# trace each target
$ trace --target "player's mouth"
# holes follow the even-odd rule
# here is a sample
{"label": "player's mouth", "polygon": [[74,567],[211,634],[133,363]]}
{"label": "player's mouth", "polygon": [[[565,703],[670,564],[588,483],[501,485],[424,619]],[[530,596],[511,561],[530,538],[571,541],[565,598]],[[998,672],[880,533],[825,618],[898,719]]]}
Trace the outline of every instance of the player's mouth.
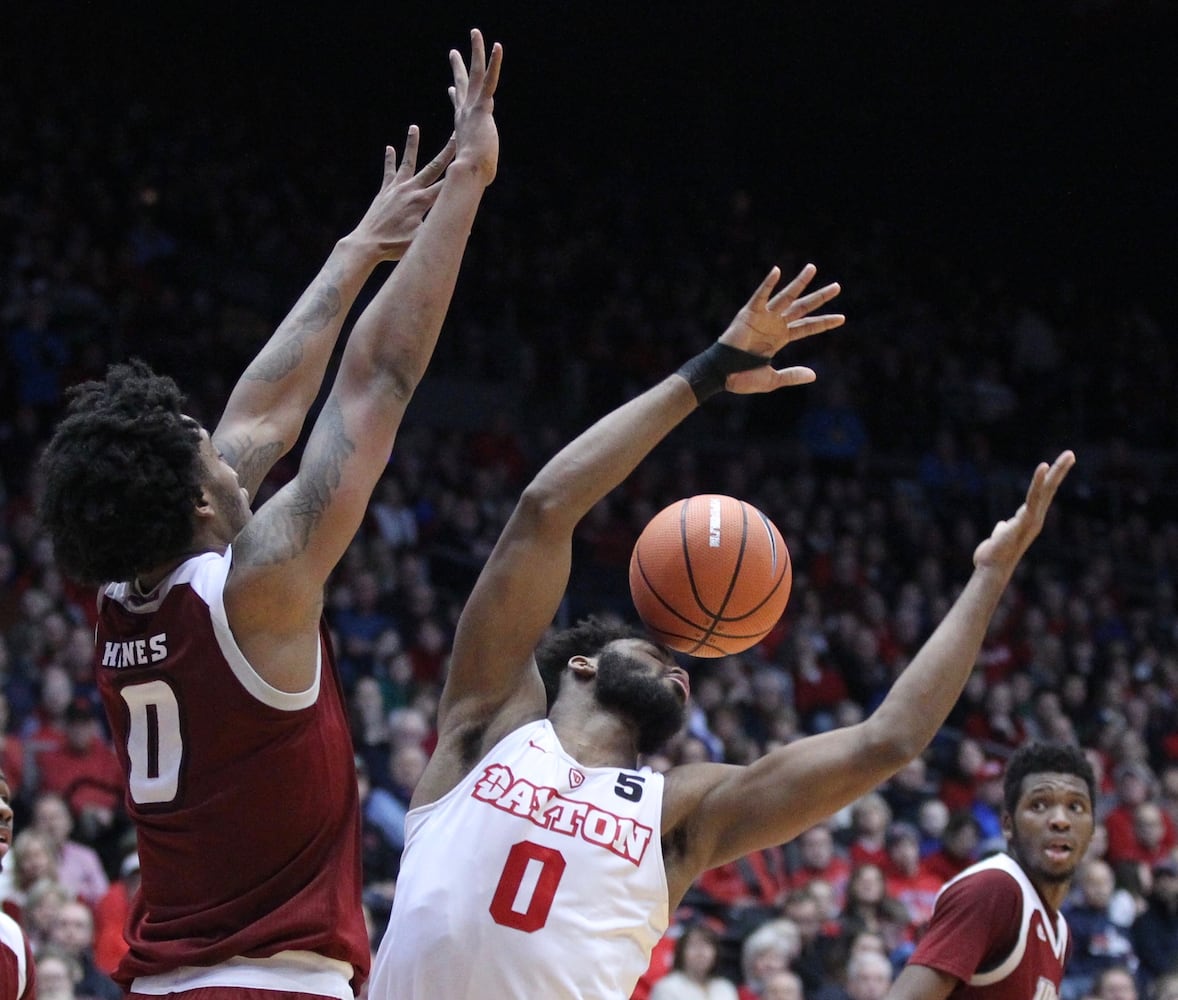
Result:
{"label": "player's mouth", "polygon": [[675,667],[668,671],[668,676],[679,685],[683,692],[683,696],[685,701],[690,697],[690,683],[687,673],[681,668]]}
{"label": "player's mouth", "polygon": [[1049,860],[1058,863],[1068,862],[1074,856],[1074,847],[1070,842],[1060,841],[1051,841],[1044,846],[1044,854]]}

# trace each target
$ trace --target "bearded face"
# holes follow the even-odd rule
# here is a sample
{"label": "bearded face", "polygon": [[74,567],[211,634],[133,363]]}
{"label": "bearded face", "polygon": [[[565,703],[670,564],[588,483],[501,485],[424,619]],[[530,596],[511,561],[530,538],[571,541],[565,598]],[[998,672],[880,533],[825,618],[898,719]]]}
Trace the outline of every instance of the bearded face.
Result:
{"label": "bearded face", "polygon": [[652,673],[649,665],[614,648],[606,648],[597,657],[596,697],[600,705],[629,719],[638,727],[638,753],[649,754],[658,749],[681,728],[685,715],[685,701],[679,686],[662,673]]}

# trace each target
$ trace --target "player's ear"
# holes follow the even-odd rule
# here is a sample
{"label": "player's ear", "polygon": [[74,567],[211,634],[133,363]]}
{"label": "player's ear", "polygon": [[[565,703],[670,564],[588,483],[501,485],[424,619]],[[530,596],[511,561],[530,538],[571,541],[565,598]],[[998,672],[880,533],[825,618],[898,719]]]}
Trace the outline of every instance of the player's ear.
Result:
{"label": "player's ear", "polygon": [[583,655],[578,654],[570,658],[568,662],[568,669],[578,678],[584,680],[592,679],[596,675],[597,669],[595,661]]}
{"label": "player's ear", "polygon": [[215,517],[216,512],[208,493],[203,487],[200,498],[195,505],[193,509],[194,516],[198,519]]}

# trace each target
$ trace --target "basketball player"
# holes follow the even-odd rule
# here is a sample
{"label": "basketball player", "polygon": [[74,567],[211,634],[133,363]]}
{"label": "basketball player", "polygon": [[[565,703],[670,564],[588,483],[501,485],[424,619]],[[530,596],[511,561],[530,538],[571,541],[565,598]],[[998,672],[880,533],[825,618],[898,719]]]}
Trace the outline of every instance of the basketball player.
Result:
{"label": "basketball player", "polygon": [[[32,1000],[36,997],[35,976],[35,966],[30,943],[20,926],[9,914],[0,911],[0,1000]],[[10,787],[4,772],[0,770],[0,865],[10,849],[14,834]]]}
{"label": "basketball player", "polygon": [[417,787],[407,819],[407,840],[389,927],[380,946],[370,987],[372,1000],[504,997],[628,997],[683,895],[699,873],[795,836],[890,777],[929,744],[967,679],[994,609],[1018,561],[1039,531],[1051,500],[1075,458],[1069,451],[1036,470],[1024,505],[976,548],[974,573],[949,613],[873,715],[860,724],[790,743],[747,767],[693,762],[660,775],[638,761],[681,727],[689,680],[668,649],[632,630],[585,622],[538,645],[553,620],[567,585],[573,529],[590,508],[620,483],[661,439],[714,392],[759,393],[814,380],[809,368],[773,369],[771,360],[788,343],[841,325],[841,315],[810,315],[840,291],[836,283],[806,294],[816,270],[810,264],[778,292],[779,272],[775,267],[715,344],[662,382],[603,418],[554,457],[524,491],[473,590],[459,621],[439,710],[437,749]]}
{"label": "basketball player", "polygon": [[1017,750],[1006,767],[1002,823],[1008,850],[972,865],[941,888],[928,929],[889,992],[886,1000],[1055,1000],[1071,945],[1067,925],[1060,911],[1076,869],[1088,847],[1094,828],[1095,778],[1090,764],[1079,748],[1068,745],[1030,744]]}
{"label": "basketball player", "polygon": [[[137,362],[113,366],[105,380],[79,386],[46,452],[43,514],[64,571],[84,581],[104,581],[96,640],[98,681],[127,779],[126,805],[137,826],[142,881],[127,926],[129,950],[114,975],[134,996],[199,995],[204,1000],[285,993],[350,1000],[366,978],[370,952],[361,907],[357,789],[347,715],[321,619],[324,582],[352,539],[392,447],[397,427],[433,350],[478,205],[497,168],[498,139],[492,111],[502,54],[497,44],[488,60],[479,32],[472,32],[471,68],[453,51],[454,145],[415,175],[416,129],[411,130],[400,168],[390,148],[382,188],[357,228],[339,243],[311,287],[243,375],[212,435],[182,412],[177,385]],[[298,437],[348,310],[375,265],[403,254],[401,261],[356,322],[294,478],[251,515],[249,504],[268,470]]]}

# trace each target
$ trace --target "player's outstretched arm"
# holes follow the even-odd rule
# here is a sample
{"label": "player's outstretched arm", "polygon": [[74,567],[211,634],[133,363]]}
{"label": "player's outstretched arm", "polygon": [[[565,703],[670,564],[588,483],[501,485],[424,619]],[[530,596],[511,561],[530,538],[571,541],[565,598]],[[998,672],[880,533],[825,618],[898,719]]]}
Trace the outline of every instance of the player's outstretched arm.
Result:
{"label": "player's outstretched arm", "polygon": [[921,752],[933,738],[956,701],[974,665],[987,628],[1003,592],[1025,551],[1039,534],[1052,500],[1076,458],[1066,450],[1049,466],[1044,462],[1036,469],[1023,504],[1011,518],[1000,522],[974,552],[974,571],[957,600],[874,713],[859,724],[803,739],[774,751],[748,767],[703,765],[680,768],[668,779],[663,834],[684,823],[689,845],[682,878],[767,846],[783,843],[880,784]]}
{"label": "player's outstretched arm", "polygon": [[238,640],[258,671],[279,690],[304,691],[314,678],[317,631],[325,581],[359,528],[373,489],[388,460],[399,423],[430,358],[452,294],[463,253],[482,194],[494,176],[499,148],[492,106],[503,52],[497,44],[488,60],[480,33],[473,32],[470,71],[456,53],[450,53],[456,86],[450,90],[455,111],[455,154],[433,206],[399,264],[357,321],[343,353],[335,381],[310,434],[296,476],[260,509],[235,541],[233,569],[226,592],[226,606]]}
{"label": "player's outstretched arm", "polygon": [[325,371],[347,315],[361,288],[381,261],[400,259],[416,234],[425,215],[440,194],[442,176],[454,153],[453,138],[421,171],[416,171],[419,137],[417,126],[410,127],[399,166],[393,146],[386,148],[382,186],[357,226],[337,243],[322,268],[240,378],[213,435],[214,443],[237,473],[252,499],[269,469],[297,440],[308,412],[319,391]]}
{"label": "player's outstretched arm", "polygon": [[604,417],[557,454],[525,490],[477,582],[460,619],[439,714],[440,736],[492,724],[485,742],[544,712],[544,694],[531,654],[554,617],[569,579],[573,530],[582,517],[628,475],[646,455],[712,391],[765,392],[814,378],[809,369],[772,370],[772,356],[789,342],[841,324],[842,316],[810,317],[810,313],[839,293],[837,284],[803,296],[815,272],[809,264],[792,282],[774,294],[780,273],[775,267],[720,338],[721,350],[712,347],[675,374]]}

